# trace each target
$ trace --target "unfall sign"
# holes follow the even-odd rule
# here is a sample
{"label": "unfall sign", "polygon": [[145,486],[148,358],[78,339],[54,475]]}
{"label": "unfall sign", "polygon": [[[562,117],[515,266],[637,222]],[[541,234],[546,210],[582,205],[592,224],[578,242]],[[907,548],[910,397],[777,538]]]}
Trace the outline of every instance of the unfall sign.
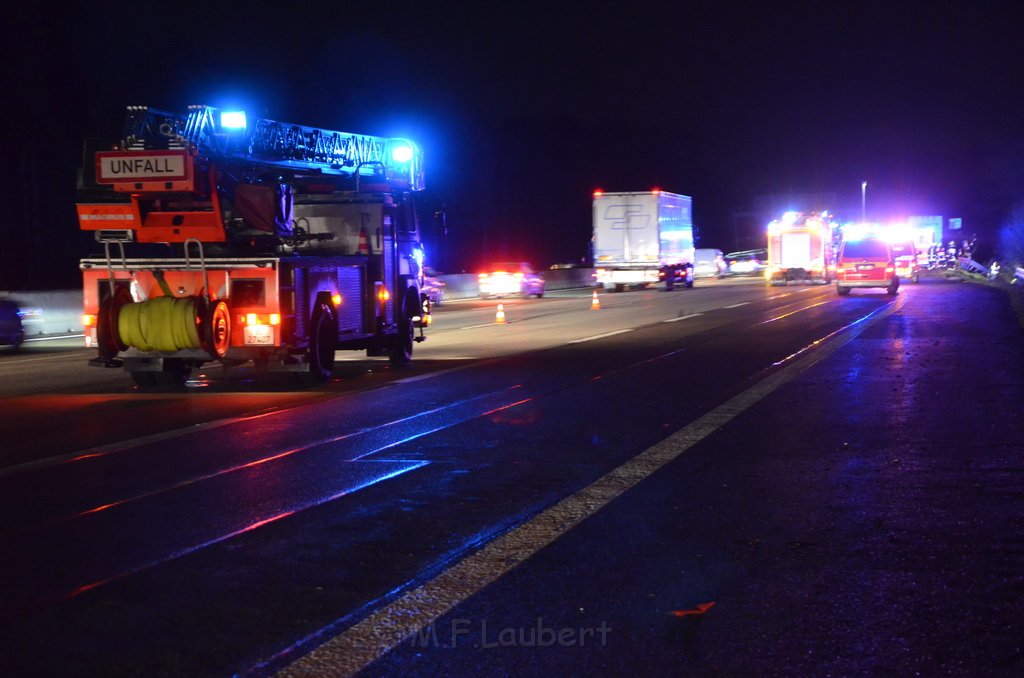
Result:
{"label": "unfall sign", "polygon": [[154,151],[136,152],[113,151],[96,153],[96,183],[107,184],[125,182],[179,181],[187,179],[190,166],[186,151]]}

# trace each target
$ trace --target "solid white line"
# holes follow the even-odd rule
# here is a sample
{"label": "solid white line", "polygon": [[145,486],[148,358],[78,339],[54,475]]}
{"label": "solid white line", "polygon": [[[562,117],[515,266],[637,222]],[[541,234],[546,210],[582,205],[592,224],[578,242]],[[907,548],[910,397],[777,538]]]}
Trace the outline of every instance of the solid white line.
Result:
{"label": "solid white line", "polygon": [[468,326],[463,326],[458,329],[462,330],[473,329],[497,325],[509,324],[507,320],[505,323],[500,323],[492,321],[492,322],[474,325]]}
{"label": "solid white line", "polygon": [[73,338],[84,338],[85,334],[60,334],[62,335],[57,335],[41,337],[35,337],[27,338],[23,341],[26,343],[31,342],[36,342],[49,341]]}
{"label": "solid white line", "polygon": [[729,309],[736,308],[749,304],[751,302],[742,302],[730,305],[728,305],[721,308],[725,309]]}
{"label": "solid white line", "polygon": [[8,361],[8,364],[17,365],[43,361],[49,361],[63,359],[72,359],[79,361],[83,359],[79,353],[75,352],[68,352],[66,353],[60,353],[37,357],[19,359],[21,358],[14,358]]}
{"label": "solid white line", "polygon": [[283,669],[277,675],[281,677],[354,675],[391,650],[526,560],[596,512],[728,423],[759,401],[833,353],[903,305],[902,298],[802,349],[783,361],[788,364],[666,439],[641,453],[588,486],[559,502],[523,524],[494,539],[480,550],[469,555],[426,583],[408,592]]}
{"label": "solid white line", "polygon": [[620,334],[627,333],[634,330],[631,328],[627,328],[592,336],[569,341],[568,344],[576,344],[595,340]]}
{"label": "solid white line", "polygon": [[691,318],[697,317],[703,315],[703,313],[694,313],[686,315],[672,318],[661,321],[664,323],[671,323],[680,321]]}

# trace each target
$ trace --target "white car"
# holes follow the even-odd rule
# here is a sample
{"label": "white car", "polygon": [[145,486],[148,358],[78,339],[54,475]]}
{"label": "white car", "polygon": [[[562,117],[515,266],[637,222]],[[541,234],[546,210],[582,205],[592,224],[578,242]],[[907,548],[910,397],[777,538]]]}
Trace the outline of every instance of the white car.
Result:
{"label": "white car", "polygon": [[479,296],[484,298],[514,295],[544,297],[544,279],[528,262],[500,262],[489,267],[483,272],[478,275]]}

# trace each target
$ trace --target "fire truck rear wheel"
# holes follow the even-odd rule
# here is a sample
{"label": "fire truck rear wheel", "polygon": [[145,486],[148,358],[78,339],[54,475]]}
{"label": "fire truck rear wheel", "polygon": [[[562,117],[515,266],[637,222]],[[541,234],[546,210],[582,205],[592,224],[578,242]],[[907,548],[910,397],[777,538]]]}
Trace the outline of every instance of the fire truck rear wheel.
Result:
{"label": "fire truck rear wheel", "polygon": [[415,296],[407,295],[405,302],[397,321],[398,331],[390,347],[389,354],[389,361],[394,366],[403,366],[411,363],[414,341],[414,327],[411,313],[411,309],[415,308],[416,302]]}
{"label": "fire truck rear wheel", "polygon": [[308,377],[312,382],[321,383],[329,380],[333,374],[337,335],[337,323],[331,309],[326,303],[320,302],[316,306],[311,319],[308,355],[308,362],[309,368]]}

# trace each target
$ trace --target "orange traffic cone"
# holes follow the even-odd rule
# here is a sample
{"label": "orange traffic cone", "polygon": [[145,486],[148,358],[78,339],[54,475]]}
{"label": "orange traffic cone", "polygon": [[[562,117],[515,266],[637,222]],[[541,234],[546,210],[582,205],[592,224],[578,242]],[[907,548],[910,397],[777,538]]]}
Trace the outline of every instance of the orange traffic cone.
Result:
{"label": "orange traffic cone", "polygon": [[498,303],[497,310],[495,319],[495,323],[500,324],[506,323],[505,314],[503,308],[503,304]]}
{"label": "orange traffic cone", "polygon": [[358,247],[358,254],[362,254],[365,255],[369,254],[368,241],[366,232],[364,227],[359,232]]}
{"label": "orange traffic cone", "polygon": [[600,310],[600,304],[597,291],[595,290],[593,293],[591,305],[591,310]]}

